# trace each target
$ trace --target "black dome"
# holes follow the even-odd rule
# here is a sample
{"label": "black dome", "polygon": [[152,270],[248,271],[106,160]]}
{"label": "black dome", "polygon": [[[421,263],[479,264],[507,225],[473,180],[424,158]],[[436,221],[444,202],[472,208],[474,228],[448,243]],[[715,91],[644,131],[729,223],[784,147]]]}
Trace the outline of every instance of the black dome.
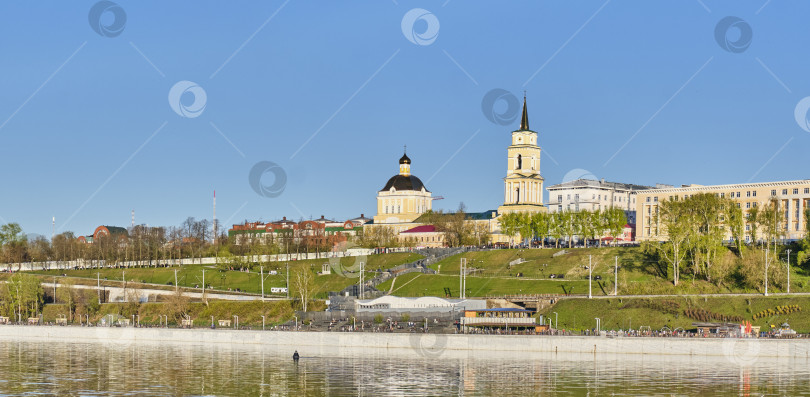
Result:
{"label": "black dome", "polygon": [[411,164],[411,161],[409,157],[405,154],[403,154],[399,161],[399,164]]}
{"label": "black dome", "polygon": [[402,175],[395,175],[389,179],[385,186],[381,191],[389,191],[392,187],[399,191],[408,190],[419,191],[423,188],[428,191],[419,178],[413,175],[406,176]]}

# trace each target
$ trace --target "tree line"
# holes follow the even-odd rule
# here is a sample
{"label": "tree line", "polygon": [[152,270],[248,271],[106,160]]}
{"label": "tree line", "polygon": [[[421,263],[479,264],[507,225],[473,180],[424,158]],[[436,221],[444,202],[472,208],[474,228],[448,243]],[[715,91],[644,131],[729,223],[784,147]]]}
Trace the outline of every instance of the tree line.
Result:
{"label": "tree line", "polygon": [[[785,211],[777,198],[773,197],[761,206],[755,206],[744,213],[739,202],[709,193],[700,193],[681,199],[675,197],[661,201],[649,224],[651,237],[661,240],[643,242],[644,251],[672,270],[672,282],[678,286],[682,269],[693,274],[693,278],[701,278],[716,284],[720,284],[731,279],[753,286],[758,286],[764,277],[760,258],[769,263],[777,263],[782,246],[780,242],[785,236],[788,227],[785,217]],[[767,249],[767,257],[757,254],[748,255],[746,251],[760,246]],[[736,264],[727,262],[724,257],[730,247],[737,258]],[[781,271],[781,266],[773,266],[767,271],[776,278]],[[803,215],[805,222],[810,221],[810,210],[805,210]],[[808,254],[802,254],[797,263],[804,263]],[[810,249],[810,238],[805,238]]]}
{"label": "tree line", "polygon": [[543,247],[547,238],[553,239],[556,247],[560,247],[560,242],[564,240],[569,248],[573,246],[573,240],[577,237],[588,240],[597,240],[600,247],[602,236],[609,236],[615,241],[622,233],[627,221],[625,211],[619,208],[612,207],[606,209],[573,211],[566,209],[562,211],[550,213],[545,212],[529,213],[515,212],[502,215],[498,220],[502,233],[512,238],[519,234],[522,239],[539,239]]}

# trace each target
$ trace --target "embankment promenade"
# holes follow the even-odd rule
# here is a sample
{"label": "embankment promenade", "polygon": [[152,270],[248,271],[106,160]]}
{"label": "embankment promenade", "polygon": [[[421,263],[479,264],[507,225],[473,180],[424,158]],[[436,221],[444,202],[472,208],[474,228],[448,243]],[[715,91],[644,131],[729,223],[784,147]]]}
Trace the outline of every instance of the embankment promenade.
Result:
{"label": "embankment promenade", "polygon": [[305,350],[310,354],[334,354],[359,349],[377,349],[383,351],[407,350],[429,357],[452,351],[464,352],[533,353],[564,353],[608,355],[722,356],[743,363],[760,358],[769,358],[810,360],[810,339],[745,339],[723,338],[627,337],[512,335],[481,335],[402,333],[273,331],[150,328],[116,327],[34,326],[2,325],[0,329],[0,341],[105,343],[123,346],[140,343],[248,346],[262,346],[280,351]]}

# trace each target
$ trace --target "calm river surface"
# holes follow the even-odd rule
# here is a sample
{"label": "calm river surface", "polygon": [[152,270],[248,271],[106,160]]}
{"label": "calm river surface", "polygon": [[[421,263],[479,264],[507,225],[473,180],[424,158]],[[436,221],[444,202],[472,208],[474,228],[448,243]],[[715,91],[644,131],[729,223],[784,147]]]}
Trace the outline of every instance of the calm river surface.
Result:
{"label": "calm river surface", "polygon": [[49,343],[25,341],[1,341],[0,346],[0,395],[138,395],[161,396],[188,395],[254,395],[258,396],[383,395],[573,395],[810,395],[810,360],[758,361],[749,366],[741,366],[721,357],[610,355],[517,354],[445,351],[439,354],[421,354],[416,350],[401,349],[396,351],[382,349],[352,350],[340,349],[313,357],[302,351],[298,365],[291,360],[291,353],[258,346],[210,346],[148,343],[126,344]]}

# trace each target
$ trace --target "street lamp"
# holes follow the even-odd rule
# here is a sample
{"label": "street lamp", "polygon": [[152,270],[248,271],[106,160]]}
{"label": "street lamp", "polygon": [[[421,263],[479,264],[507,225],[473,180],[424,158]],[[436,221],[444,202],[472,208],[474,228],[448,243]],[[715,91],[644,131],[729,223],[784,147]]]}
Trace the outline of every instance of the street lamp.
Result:
{"label": "street lamp", "polygon": [[589,255],[589,299],[593,298],[592,297],[592,259],[591,261],[592,257],[593,256]]}
{"label": "street lamp", "polygon": [[768,296],[768,264],[769,250],[770,249],[766,248],[765,259],[765,291],[763,295]]}
{"label": "street lamp", "polygon": [[787,269],[787,292],[789,295],[790,291],[790,257],[791,249],[786,249],[787,255],[787,265],[786,263]]}
{"label": "street lamp", "polygon": [[558,327],[558,314],[557,312],[553,312],[555,315],[555,320],[554,324],[555,326],[555,330],[556,330],[560,329]]}
{"label": "street lamp", "polygon": [[595,318],[596,322],[596,333],[598,337],[601,334],[600,327],[601,329],[600,325],[601,319],[599,318]]}

